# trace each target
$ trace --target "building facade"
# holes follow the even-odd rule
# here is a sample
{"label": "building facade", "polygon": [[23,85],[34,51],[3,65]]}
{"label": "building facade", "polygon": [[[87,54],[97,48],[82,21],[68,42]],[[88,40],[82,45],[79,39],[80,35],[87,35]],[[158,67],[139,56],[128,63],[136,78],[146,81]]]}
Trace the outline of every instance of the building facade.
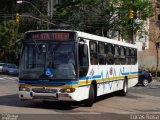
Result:
{"label": "building facade", "polygon": [[[158,44],[160,41],[160,10],[160,0],[151,0],[152,4],[154,8],[154,12],[152,17],[146,22],[146,30],[149,32],[146,34],[144,34],[140,40],[138,38],[136,39],[138,47],[139,50],[138,55],[139,68],[146,69],[152,71],[154,71],[156,69],[157,63],[157,56],[156,45],[160,45]],[[158,62],[160,63],[160,49],[159,47],[158,52],[159,52],[158,56]],[[158,67],[160,71],[160,65]]]}

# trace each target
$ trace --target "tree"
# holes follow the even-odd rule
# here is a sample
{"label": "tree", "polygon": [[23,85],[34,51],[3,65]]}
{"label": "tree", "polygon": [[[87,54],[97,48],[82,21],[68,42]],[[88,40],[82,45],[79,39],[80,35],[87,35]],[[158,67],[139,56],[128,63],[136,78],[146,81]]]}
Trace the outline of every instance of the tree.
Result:
{"label": "tree", "polygon": [[21,35],[18,30],[19,28],[19,24],[15,22],[17,21],[13,20],[10,20],[8,21],[4,21],[4,22],[0,24],[0,60],[3,60],[5,62],[16,62],[16,57],[15,57],[18,51],[17,52],[17,47],[19,47],[14,44],[16,44],[16,40],[21,38],[22,37],[22,33]]}
{"label": "tree", "polygon": [[[110,30],[113,33],[118,30],[122,38],[128,40],[130,36],[129,37],[130,27],[131,27],[129,23],[130,21],[128,17],[128,13],[131,7],[132,6],[131,1],[127,0],[77,0],[71,1],[63,0],[61,4],[57,6],[56,5],[56,10],[54,13],[54,23],[61,25],[66,25],[62,28],[69,29],[80,30],[91,33],[108,37],[112,37]],[[146,20],[150,15],[151,17],[152,10],[152,6],[149,0],[136,0],[135,3],[135,10],[134,12],[136,17],[137,15],[137,11],[140,10],[142,14],[140,19]],[[143,26],[143,23],[142,23],[135,26],[135,32]]]}
{"label": "tree", "polygon": [[85,31],[91,33],[106,36],[108,36],[107,32],[111,27],[117,25],[113,22],[117,17],[116,12],[117,14],[117,8],[114,7],[115,3],[116,4],[115,0],[113,1],[95,0],[74,0],[76,1],[72,1],[68,2],[64,1],[59,5],[57,7],[57,12],[56,10],[54,16],[53,20],[55,20],[54,22],[58,24],[62,23],[69,26],[66,27],[66,28]]}
{"label": "tree", "polygon": [[[47,29],[47,23],[45,22],[41,22],[44,20],[48,20],[47,11],[47,1],[41,0],[27,0],[28,3],[24,2],[22,3],[24,4],[17,4],[17,12],[21,14],[20,29],[21,31],[25,32],[29,30],[43,29]],[[36,8],[38,9],[35,9]]]}
{"label": "tree", "polygon": [[[38,29],[42,29],[46,28],[46,23],[40,23],[41,21],[28,17],[28,18],[20,16],[20,20],[19,24],[14,21],[16,21],[15,18],[16,13],[20,13],[21,15],[28,14],[26,15],[31,15],[35,17],[42,18],[42,17],[38,11],[37,11],[28,4],[26,3],[20,4],[16,4],[16,1],[18,0],[1,0],[0,3],[0,61],[7,62],[13,62],[18,63],[17,59],[19,52],[19,48],[21,47],[21,43],[18,44],[18,46],[17,46],[17,42],[16,40],[21,38],[23,34],[22,33],[23,32],[25,32],[29,30]],[[47,1],[41,0],[28,0],[26,1],[30,2],[38,8],[42,13],[47,14]],[[21,34],[20,32],[21,31]]]}

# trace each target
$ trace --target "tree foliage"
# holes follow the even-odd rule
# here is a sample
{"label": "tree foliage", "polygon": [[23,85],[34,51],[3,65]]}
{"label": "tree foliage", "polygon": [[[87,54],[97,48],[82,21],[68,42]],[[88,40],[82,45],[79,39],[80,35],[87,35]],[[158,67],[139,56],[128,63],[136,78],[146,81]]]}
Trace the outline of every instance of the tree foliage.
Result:
{"label": "tree foliage", "polygon": [[[35,17],[42,18],[41,14],[37,11],[36,11],[34,7],[29,4],[25,3],[21,4],[16,4],[16,1],[18,0],[1,0],[0,3],[0,62],[11,62],[18,63],[17,59],[20,51],[21,43],[18,43],[18,46],[17,44],[17,40],[21,38],[23,34],[21,34],[29,30],[38,29],[42,29],[46,27],[46,24],[42,25],[41,21],[36,20],[32,18],[22,17],[21,15],[20,19],[20,22],[18,23],[15,22],[15,16],[17,12],[21,14],[22,15],[27,14],[27,15],[31,15]],[[47,1],[41,0],[28,0],[26,1],[30,2],[38,8],[42,13],[47,14]]]}
{"label": "tree foliage", "polygon": [[[55,10],[53,15],[52,22],[58,26],[50,26],[53,28],[78,30],[86,32],[104,36],[112,38],[114,35],[115,31],[119,31],[119,33],[122,38],[127,40],[129,38],[130,28],[130,21],[128,18],[128,12],[132,5],[130,0],[61,0],[61,4],[54,6]],[[41,21],[36,20],[32,18],[21,17],[20,24],[15,23],[15,15],[17,11],[21,14],[25,14],[32,15],[39,18],[43,18],[43,16],[31,6],[29,4],[25,3],[17,5],[16,2],[18,0],[1,0],[0,3],[0,41],[0,60],[9,54],[9,55],[13,55],[16,49],[15,44],[16,40],[22,36],[18,31],[24,32],[28,30],[37,29],[46,29],[46,24]],[[151,15],[152,11],[152,6],[149,0],[135,0],[135,14],[137,11],[141,11],[140,19],[145,20]],[[41,0],[26,0],[37,7],[41,12],[47,16],[47,1]],[[143,27],[143,21],[139,24],[135,25],[135,32]],[[12,20],[4,19],[6,15],[12,15]]]}
{"label": "tree foliage", "polygon": [[[54,23],[61,25],[66,25],[62,28],[69,29],[80,30],[91,33],[108,37],[112,37],[110,30],[111,31],[119,31],[120,34],[122,38],[126,39],[129,37],[130,23],[128,16],[129,11],[132,5],[131,1],[127,0],[77,0],[71,1],[63,0],[61,4],[56,6],[56,10],[54,13]],[[135,7],[134,5],[135,11],[135,17],[137,17],[137,11],[141,11],[142,14],[141,17],[142,20],[146,20],[148,17],[152,15],[152,6],[149,0],[135,0]],[[143,23],[142,23],[135,26],[135,32],[143,26]]]}
{"label": "tree foliage", "polygon": [[14,20],[8,20],[10,21],[5,21],[0,24],[0,60],[3,61],[1,60],[9,62],[12,60],[16,61],[15,60],[17,59],[12,58],[16,56],[18,47],[16,44],[17,39],[20,39],[22,35],[23,34],[20,34],[18,30],[19,26]]}

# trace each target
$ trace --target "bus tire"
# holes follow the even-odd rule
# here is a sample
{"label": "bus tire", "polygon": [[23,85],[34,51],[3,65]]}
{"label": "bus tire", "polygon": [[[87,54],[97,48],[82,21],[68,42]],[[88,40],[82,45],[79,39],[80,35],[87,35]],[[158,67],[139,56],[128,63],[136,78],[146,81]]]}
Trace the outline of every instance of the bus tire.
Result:
{"label": "bus tire", "polygon": [[125,77],[123,85],[123,89],[119,91],[119,95],[122,96],[126,96],[126,95],[128,91],[128,81]]}
{"label": "bus tire", "polygon": [[88,99],[84,101],[85,106],[87,107],[91,107],[93,105],[94,101],[94,91],[95,93],[93,85],[91,83],[89,91],[89,95]]}

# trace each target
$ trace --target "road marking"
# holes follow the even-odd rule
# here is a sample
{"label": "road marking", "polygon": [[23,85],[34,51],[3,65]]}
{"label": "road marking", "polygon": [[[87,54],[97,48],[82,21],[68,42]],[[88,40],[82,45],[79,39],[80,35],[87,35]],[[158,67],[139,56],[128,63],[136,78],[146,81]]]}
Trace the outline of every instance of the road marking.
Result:
{"label": "road marking", "polygon": [[7,76],[2,75],[1,77],[0,75],[0,80],[15,80],[15,81],[19,79],[17,77],[13,77]]}

